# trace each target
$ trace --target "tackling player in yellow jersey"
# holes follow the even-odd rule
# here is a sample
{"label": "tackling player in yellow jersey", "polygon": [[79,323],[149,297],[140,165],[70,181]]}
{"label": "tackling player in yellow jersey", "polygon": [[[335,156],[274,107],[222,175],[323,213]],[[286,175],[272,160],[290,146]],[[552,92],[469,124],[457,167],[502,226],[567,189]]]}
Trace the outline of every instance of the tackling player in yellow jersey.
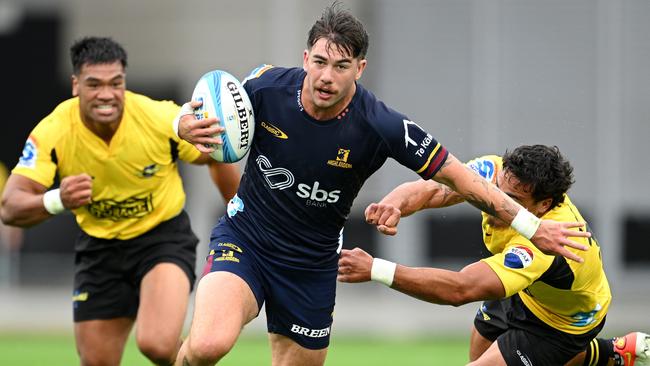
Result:
{"label": "tackling player in yellow jersey", "polygon": [[[75,244],[75,270],[73,302],[76,344],[82,365],[119,365],[128,335],[135,323],[137,345],[144,355],[156,364],[167,365],[173,362],[178,351],[190,292],[195,279],[196,239],[184,210],[185,196],[178,168],[178,159],[195,164],[208,164],[211,176],[226,202],[235,194],[239,181],[239,171],[235,165],[219,164],[176,136],[170,124],[181,107],[170,101],[157,101],[126,90],[127,54],[119,44],[108,38],[89,37],[76,42],[71,48],[73,70],[72,81],[73,98],[61,103],[32,130],[21,157],[8,180],[2,199],[1,219],[5,224],[30,227],[66,210],[73,211],[82,233]],[[60,179],[60,188],[49,190],[56,176]]]}
{"label": "tackling player in yellow jersey", "polygon": [[[611,298],[610,288],[603,269],[599,245],[594,237],[575,239],[588,247],[585,252],[574,251],[585,260],[581,263],[543,254],[529,241],[496,217],[483,213],[483,239],[492,256],[469,265],[457,272],[433,268],[410,268],[372,257],[359,248],[343,251],[339,264],[339,281],[347,282],[379,281],[403,293],[430,302],[457,306],[474,301],[485,300],[475,319],[471,337],[470,354],[471,365],[621,365],[630,366],[650,358],[649,342],[647,334],[635,332],[615,340],[594,339],[604,325]],[[487,156],[472,160],[467,165],[538,217],[563,222],[585,221],[566,193],[573,182],[572,168],[556,147],[536,145],[519,147],[501,157]],[[443,184],[421,180],[400,185],[378,204],[371,204],[366,211],[366,219],[382,232],[395,230],[400,218],[422,209],[444,207],[462,202],[464,198]]]}

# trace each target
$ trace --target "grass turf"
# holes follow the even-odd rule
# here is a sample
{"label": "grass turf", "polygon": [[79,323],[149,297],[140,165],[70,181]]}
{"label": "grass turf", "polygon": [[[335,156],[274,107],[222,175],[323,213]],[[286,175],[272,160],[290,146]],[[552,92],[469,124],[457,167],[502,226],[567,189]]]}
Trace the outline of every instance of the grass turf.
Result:
{"label": "grass turf", "polygon": [[[333,366],[432,365],[463,365],[467,362],[468,338],[445,338],[435,337],[404,339],[393,338],[353,337],[345,336],[334,337],[330,345],[326,366]],[[51,334],[6,334],[0,334],[0,364],[10,366],[67,366],[79,364],[74,345],[74,341],[71,335]],[[257,366],[270,365],[270,350],[266,338],[243,336],[229,355],[220,362],[219,366]],[[126,366],[151,365],[138,351],[131,336],[121,364]]]}

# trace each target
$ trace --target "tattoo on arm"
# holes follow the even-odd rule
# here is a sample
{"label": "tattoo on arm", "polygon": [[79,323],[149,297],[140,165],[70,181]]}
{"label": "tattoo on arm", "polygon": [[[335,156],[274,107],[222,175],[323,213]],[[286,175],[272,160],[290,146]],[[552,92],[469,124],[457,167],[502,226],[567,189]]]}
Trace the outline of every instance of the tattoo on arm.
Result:
{"label": "tattoo on arm", "polygon": [[465,196],[467,202],[478,208],[482,211],[493,216],[497,216],[496,212],[495,205],[489,201],[489,197],[491,196],[492,190],[496,188],[483,178],[475,173],[473,170],[466,166],[464,167],[473,174],[473,182],[478,184],[481,188],[480,190],[485,193],[481,195],[488,198],[488,200],[482,199],[477,192],[468,192]]}

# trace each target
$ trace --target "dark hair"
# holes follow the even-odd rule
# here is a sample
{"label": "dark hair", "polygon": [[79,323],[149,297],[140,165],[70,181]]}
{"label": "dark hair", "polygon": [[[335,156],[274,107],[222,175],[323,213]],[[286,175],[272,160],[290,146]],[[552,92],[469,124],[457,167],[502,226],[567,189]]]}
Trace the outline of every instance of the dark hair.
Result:
{"label": "dark hair", "polygon": [[362,23],[355,17],[347,11],[340,9],[340,3],[334,2],[331,6],[327,7],[323,13],[320,19],[316,21],[308,33],[307,46],[310,50],[318,40],[324,37],[328,42],[328,46],[332,45],[336,46],[339,52],[345,51],[355,58],[364,59],[368,50],[369,42],[368,35]]}
{"label": "dark hair", "polygon": [[121,45],[110,38],[104,37],[85,37],[73,43],[70,49],[71,60],[73,68],[73,73],[77,75],[79,74],[83,65],[88,64],[92,65],[110,63],[117,61],[121,62],[122,65],[125,69],[127,65],[127,53]]}
{"label": "dark hair", "polygon": [[532,196],[536,202],[552,197],[551,209],[564,201],[564,195],[574,182],[573,169],[569,162],[563,157],[556,145],[552,147],[543,145],[523,145],[515,149],[511,152],[506,151],[503,157],[503,168],[517,177],[522,183],[531,185],[532,191]]}

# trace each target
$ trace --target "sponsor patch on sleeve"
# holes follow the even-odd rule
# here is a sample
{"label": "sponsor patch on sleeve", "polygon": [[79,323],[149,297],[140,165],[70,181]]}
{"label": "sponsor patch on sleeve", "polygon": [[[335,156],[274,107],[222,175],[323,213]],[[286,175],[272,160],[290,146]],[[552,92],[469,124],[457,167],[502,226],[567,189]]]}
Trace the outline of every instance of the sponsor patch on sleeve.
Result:
{"label": "sponsor patch on sleeve", "polygon": [[493,161],[489,159],[483,158],[480,158],[469,161],[466,165],[473,170],[478,174],[487,180],[491,182],[494,176],[495,172],[495,165]]}
{"label": "sponsor patch on sleeve", "polygon": [[30,136],[27,140],[23,149],[22,154],[17,165],[17,166],[29,168],[35,168],[36,162],[38,155],[38,148],[35,140]]}
{"label": "sponsor patch on sleeve", "polygon": [[518,269],[522,269],[528,267],[533,262],[534,256],[532,250],[524,246],[517,246],[509,249],[506,253],[504,259],[504,265],[509,268]]}

